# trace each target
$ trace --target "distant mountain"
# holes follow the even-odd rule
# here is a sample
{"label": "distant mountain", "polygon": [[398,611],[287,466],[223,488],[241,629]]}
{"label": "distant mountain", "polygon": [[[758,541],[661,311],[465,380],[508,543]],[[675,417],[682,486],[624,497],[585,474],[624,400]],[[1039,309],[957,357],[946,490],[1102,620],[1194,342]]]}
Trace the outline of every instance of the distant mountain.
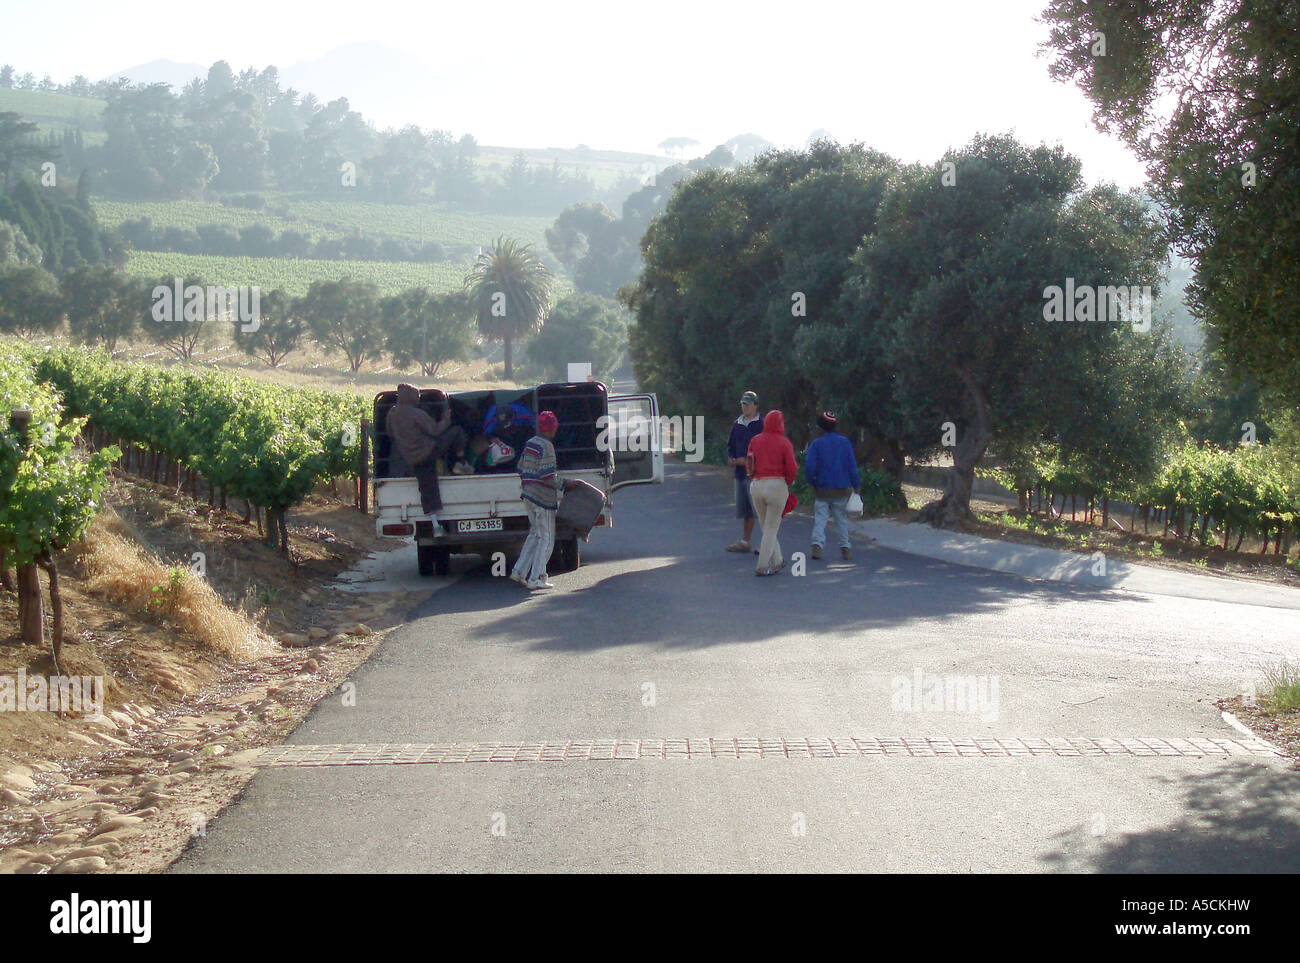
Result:
{"label": "distant mountain", "polygon": [[303,93],[310,91],[323,103],[345,96],[351,107],[380,127],[414,124],[427,127],[461,127],[454,121],[468,122],[470,117],[448,117],[446,107],[460,103],[473,103],[470,77],[466,71],[453,69],[435,71],[418,57],[400,49],[373,42],[357,42],[334,48],[318,59],[279,67],[281,87],[292,87]]}
{"label": "distant mountain", "polygon": [[161,59],[112,73],[103,79],[111,81],[124,76],[136,84],[144,85],[162,82],[169,84],[178,92],[195,77],[207,78],[208,67],[196,64],[187,64]]}

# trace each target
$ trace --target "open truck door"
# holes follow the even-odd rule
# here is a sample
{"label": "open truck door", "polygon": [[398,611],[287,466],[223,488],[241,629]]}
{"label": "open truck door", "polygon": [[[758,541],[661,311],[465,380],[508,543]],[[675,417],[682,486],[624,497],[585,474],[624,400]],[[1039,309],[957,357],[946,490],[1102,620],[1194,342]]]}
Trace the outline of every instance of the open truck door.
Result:
{"label": "open truck door", "polygon": [[608,442],[614,465],[611,492],[626,485],[663,483],[664,474],[663,451],[660,436],[657,397],[653,394],[610,396],[608,400]]}

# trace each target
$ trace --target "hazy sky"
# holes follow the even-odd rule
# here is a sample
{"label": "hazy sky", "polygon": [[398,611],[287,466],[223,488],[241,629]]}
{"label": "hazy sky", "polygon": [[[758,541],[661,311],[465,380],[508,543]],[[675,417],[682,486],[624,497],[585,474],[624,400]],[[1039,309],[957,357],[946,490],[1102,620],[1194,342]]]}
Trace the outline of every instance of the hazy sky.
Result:
{"label": "hazy sky", "polygon": [[783,146],[802,146],[809,132],[824,127],[842,142],[860,140],[903,159],[929,161],[978,132],[1015,132],[1022,140],[1059,142],[1083,159],[1085,177],[1132,186],[1143,182],[1142,169],[1117,139],[1092,128],[1089,105],[1078,90],[1051,81],[1036,51],[1046,29],[1034,20],[1047,0],[867,2],[585,2],[337,2],[289,3],[230,0],[217,6],[161,0],[63,0],[56,6],[0,0],[0,61],[64,82],[78,72],[93,78],[159,59],[205,64],[224,58],[236,69],[311,61],[344,44],[372,41],[405,51],[428,70],[428,89],[352,95],[353,106],[381,125],[417,124],[473,134],[481,143],[528,147],[573,146],[652,151],[667,136],[691,136],[708,148],[738,133],[755,132]]}

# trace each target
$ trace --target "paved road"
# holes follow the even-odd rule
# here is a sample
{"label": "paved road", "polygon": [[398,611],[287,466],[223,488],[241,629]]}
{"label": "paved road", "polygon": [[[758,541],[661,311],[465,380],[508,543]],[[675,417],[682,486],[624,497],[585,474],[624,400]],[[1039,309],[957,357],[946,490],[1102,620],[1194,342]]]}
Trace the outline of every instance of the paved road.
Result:
{"label": "paved road", "polygon": [[[723,553],[739,527],[729,516],[730,483],[713,469],[670,465],[668,485],[620,492],[614,530],[594,534],[579,572],[557,577],[558,592],[531,596],[467,558],[456,559],[460,580],[422,603],[355,676],[356,705],[325,699],[291,738],[291,744],[411,744],[440,758],[488,758],[501,743],[522,759],[608,738],[578,755],[653,754],[655,759],[269,767],[173,868],[179,872],[610,871],[1293,871],[1300,866],[1300,774],[1265,756],[1031,755],[911,756],[882,737],[988,740],[1091,739],[1241,740],[1211,704],[1255,677],[1261,662],[1300,655],[1294,610],[1029,580],[882,548],[859,548],[854,562],[808,562],[808,575],[755,578],[752,558]],[[973,677],[984,705],[926,704],[934,678]],[[819,739],[858,738],[873,754],[821,758]],[[781,529],[787,557],[806,546],[810,523],[797,517]],[[735,758],[748,743],[722,743],[720,738],[785,740],[785,750]],[[687,758],[671,739],[723,750]]]}

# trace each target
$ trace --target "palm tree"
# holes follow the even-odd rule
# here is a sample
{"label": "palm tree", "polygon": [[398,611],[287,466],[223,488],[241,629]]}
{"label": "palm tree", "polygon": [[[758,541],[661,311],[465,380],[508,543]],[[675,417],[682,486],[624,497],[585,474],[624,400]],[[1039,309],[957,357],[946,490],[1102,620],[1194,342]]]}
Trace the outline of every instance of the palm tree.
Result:
{"label": "palm tree", "polygon": [[473,268],[464,281],[477,314],[479,331],[487,339],[504,341],[505,379],[513,379],[512,341],[540,330],[551,308],[552,273],[532,250],[530,244],[521,244],[516,240],[499,237],[491,250],[480,252]]}

